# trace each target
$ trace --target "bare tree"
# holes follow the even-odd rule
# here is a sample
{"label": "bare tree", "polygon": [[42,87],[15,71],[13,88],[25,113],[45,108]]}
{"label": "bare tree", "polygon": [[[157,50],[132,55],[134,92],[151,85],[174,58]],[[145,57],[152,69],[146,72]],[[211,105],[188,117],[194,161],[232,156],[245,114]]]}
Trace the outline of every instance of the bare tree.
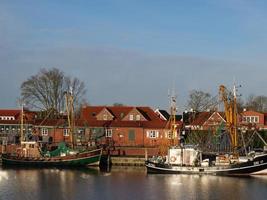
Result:
{"label": "bare tree", "polygon": [[259,112],[266,112],[267,110],[267,97],[262,95],[258,96],[252,95],[250,95],[247,100],[246,105],[247,108],[251,110],[253,110]]}
{"label": "bare tree", "polygon": [[37,74],[32,76],[25,81],[21,85],[21,95],[24,102],[28,107],[40,110],[54,110],[58,112],[62,111],[64,107],[64,92],[72,90],[74,98],[75,105],[77,105],[81,102],[83,97],[85,93],[85,88],[84,83],[76,78],[71,78],[66,76],[63,72],[56,68],[48,69],[41,69]]}
{"label": "bare tree", "polygon": [[189,95],[188,103],[188,107],[189,109],[193,109],[195,111],[202,112],[200,111],[214,110],[218,103],[217,97],[213,97],[208,93],[198,90],[192,90]]}

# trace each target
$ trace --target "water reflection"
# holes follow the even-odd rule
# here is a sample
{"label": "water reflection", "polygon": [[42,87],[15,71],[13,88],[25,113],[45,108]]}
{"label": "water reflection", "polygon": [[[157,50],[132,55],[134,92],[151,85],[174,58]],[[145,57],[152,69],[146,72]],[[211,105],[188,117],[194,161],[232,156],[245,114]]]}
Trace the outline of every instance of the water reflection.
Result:
{"label": "water reflection", "polygon": [[114,167],[110,170],[106,170],[96,168],[82,169],[28,169],[16,168],[0,169],[0,199],[79,199],[147,199],[218,199],[265,199],[267,195],[266,187],[267,185],[267,176],[245,177],[225,177],[201,175],[147,175],[145,169],[141,167]]}
{"label": "water reflection", "polygon": [[8,175],[7,172],[3,171],[0,171],[0,182],[4,180],[7,180],[8,179]]}

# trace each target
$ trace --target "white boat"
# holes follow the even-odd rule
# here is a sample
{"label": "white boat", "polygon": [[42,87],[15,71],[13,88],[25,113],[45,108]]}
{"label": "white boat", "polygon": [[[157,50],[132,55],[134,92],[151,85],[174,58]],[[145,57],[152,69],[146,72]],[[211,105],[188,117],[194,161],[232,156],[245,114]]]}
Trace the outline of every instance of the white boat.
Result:
{"label": "white boat", "polygon": [[[252,152],[248,153],[244,156],[240,156],[237,150],[238,146],[238,139],[237,135],[238,131],[237,127],[238,123],[237,118],[236,95],[236,88],[234,87],[233,93],[226,93],[226,89],[222,84],[220,87],[220,95],[224,103],[226,119],[227,124],[226,124],[231,141],[232,151],[227,154],[219,154],[219,153],[211,155],[203,152],[195,146],[187,146],[181,143],[177,146],[169,146],[167,155],[163,156],[155,156],[147,160],[145,164],[148,173],[179,174],[181,173],[188,174],[202,174],[225,175],[249,175],[263,173],[267,171],[267,144],[260,135],[256,132],[265,145],[263,153],[258,153]],[[175,114],[176,108],[175,104],[176,100],[172,96],[171,109],[171,115],[170,120],[175,119]],[[172,121],[171,130],[173,136],[176,131],[175,120]],[[244,148],[246,149],[245,143]]]}
{"label": "white boat", "polygon": [[155,157],[150,159],[146,161],[146,167],[148,173],[173,174],[201,174],[224,175],[250,175],[260,173],[264,173],[264,170],[267,170],[267,153],[257,154],[251,154],[251,156],[243,157],[236,157],[232,155],[205,156],[211,158],[202,159],[203,153],[192,147],[174,147],[169,149],[167,157]]}

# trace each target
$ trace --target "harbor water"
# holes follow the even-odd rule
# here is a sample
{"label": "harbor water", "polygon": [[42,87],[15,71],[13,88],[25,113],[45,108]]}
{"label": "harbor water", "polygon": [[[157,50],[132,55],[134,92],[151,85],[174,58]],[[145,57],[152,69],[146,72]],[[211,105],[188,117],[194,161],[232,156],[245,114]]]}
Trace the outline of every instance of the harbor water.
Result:
{"label": "harbor water", "polygon": [[13,168],[4,168],[0,166],[0,200],[36,200],[41,199],[45,200],[50,199],[66,200],[79,199],[94,199],[105,200],[120,199],[125,200],[130,199],[141,200],[160,199],[164,200],[171,199],[241,199],[267,199],[267,176],[237,177],[225,177],[206,175],[162,175],[146,174],[145,167],[114,167],[109,171],[102,171],[97,168],[83,169],[35,169]]}

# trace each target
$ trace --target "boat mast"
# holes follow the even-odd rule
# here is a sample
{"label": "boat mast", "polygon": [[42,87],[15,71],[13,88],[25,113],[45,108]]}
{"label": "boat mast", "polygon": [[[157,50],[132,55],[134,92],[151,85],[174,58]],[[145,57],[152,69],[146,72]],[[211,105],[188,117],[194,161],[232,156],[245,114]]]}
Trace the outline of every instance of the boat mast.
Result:
{"label": "boat mast", "polygon": [[72,146],[73,149],[74,147],[74,125],[75,127],[74,120],[74,107],[73,100],[74,102],[72,91],[72,89],[70,89],[70,91],[65,92],[66,108],[68,120],[69,134],[70,138],[70,142]]}
{"label": "boat mast", "polygon": [[233,126],[234,144],[234,149],[236,150],[237,145],[238,147],[237,134],[237,89],[235,84],[234,83],[233,94],[233,122],[234,122]]}
{"label": "boat mast", "polygon": [[20,142],[21,144],[24,139],[24,131],[23,133],[24,126],[24,106],[22,102],[21,103],[21,109],[20,124]]}
{"label": "boat mast", "polygon": [[224,85],[220,85],[219,91],[221,99],[224,103],[224,109],[226,118],[226,122],[229,133],[230,134],[231,144],[232,151],[235,153],[238,144],[237,137],[237,89],[235,85],[234,84],[233,93],[228,91]]}
{"label": "boat mast", "polygon": [[170,96],[170,117],[169,121],[170,125],[170,132],[171,140],[170,144],[173,145],[174,145],[174,139],[177,135],[177,131],[176,118],[176,113],[177,109],[176,104],[176,96],[174,90]]}

